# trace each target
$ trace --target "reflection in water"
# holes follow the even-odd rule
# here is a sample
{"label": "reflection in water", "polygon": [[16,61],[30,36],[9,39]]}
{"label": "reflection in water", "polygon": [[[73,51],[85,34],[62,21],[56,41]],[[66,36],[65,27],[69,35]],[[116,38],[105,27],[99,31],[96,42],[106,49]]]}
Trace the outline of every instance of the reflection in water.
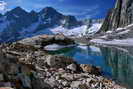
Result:
{"label": "reflection in water", "polygon": [[[129,47],[130,48],[122,48],[106,47],[98,47],[100,48],[93,46],[78,46],[74,48],[61,53],[60,54],[65,56],[69,56],[75,59],[78,63],[83,64],[91,64],[96,66],[100,66],[104,72],[103,72],[107,77],[111,77],[110,76],[118,82],[127,86],[131,88],[132,89],[133,87],[133,48]],[[57,54],[59,54],[58,52]]]}
{"label": "reflection in water", "polygon": [[115,48],[101,47],[101,50],[106,63],[108,65],[112,68],[112,77],[118,81],[119,82],[126,85],[131,88],[133,88],[133,58],[132,54],[133,50],[132,48],[124,48],[124,50],[117,49]]}

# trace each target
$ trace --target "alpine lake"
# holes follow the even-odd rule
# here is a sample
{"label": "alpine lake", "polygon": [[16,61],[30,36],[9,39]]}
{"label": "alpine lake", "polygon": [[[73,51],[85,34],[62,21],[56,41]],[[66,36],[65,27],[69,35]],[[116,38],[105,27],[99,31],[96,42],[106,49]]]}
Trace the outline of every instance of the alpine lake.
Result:
{"label": "alpine lake", "polygon": [[64,48],[60,50],[54,51],[47,51],[51,54],[54,54],[66,56],[71,57],[80,64],[90,64],[95,66],[99,66],[102,70],[102,75],[108,78],[110,78],[115,81],[119,84],[120,84],[127,87],[128,89],[132,89],[133,85],[133,47],[125,47],[107,46],[103,46],[85,45],[76,45],[78,46],[68,48]]}

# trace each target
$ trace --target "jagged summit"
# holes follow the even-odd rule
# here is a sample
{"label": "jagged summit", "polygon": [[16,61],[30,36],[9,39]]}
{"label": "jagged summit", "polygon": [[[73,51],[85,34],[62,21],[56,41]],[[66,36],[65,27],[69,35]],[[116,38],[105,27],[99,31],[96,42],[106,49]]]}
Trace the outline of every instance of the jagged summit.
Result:
{"label": "jagged summit", "polygon": [[24,11],[26,11],[24,9],[19,6],[18,6],[11,11],[15,10]]}
{"label": "jagged summit", "polygon": [[20,15],[21,14],[28,14],[28,12],[26,12],[23,8],[19,7],[17,7],[13,9],[12,10],[7,12],[5,15],[12,13]]}
{"label": "jagged summit", "polygon": [[119,27],[124,27],[132,23],[133,23],[133,18],[132,20],[133,16],[133,0],[117,0],[114,8],[110,10],[105,20],[101,29],[103,31],[113,30]]}
{"label": "jagged summit", "polygon": [[[45,34],[53,34],[47,29],[59,26],[64,26],[65,28],[69,28],[78,26],[79,25],[78,22],[74,16],[67,16],[62,14],[55,9],[51,7],[47,7],[43,9],[39,12],[35,12],[35,11],[28,12],[22,8],[21,7],[17,7],[9,11],[2,16],[1,15],[0,19],[4,20],[0,23],[1,28],[0,26],[0,42],[7,42],[14,41],[22,39],[26,37],[33,36],[34,33],[34,35]],[[4,23],[4,27],[3,25]]]}
{"label": "jagged summit", "polygon": [[29,13],[25,11],[25,10],[20,7],[17,7],[13,9],[12,10],[7,12],[6,14],[5,12],[5,17],[6,15],[8,20],[12,20],[17,19],[21,17],[27,17]]}
{"label": "jagged summit", "polygon": [[52,13],[50,14],[55,13],[59,13],[52,7],[46,7],[39,12],[41,13]]}
{"label": "jagged summit", "polygon": [[56,23],[56,24],[60,24],[59,20],[63,19],[64,15],[55,10],[55,9],[51,7],[47,7],[43,9],[39,12],[39,15],[43,18],[41,19],[47,20],[47,19],[51,20],[53,24]]}

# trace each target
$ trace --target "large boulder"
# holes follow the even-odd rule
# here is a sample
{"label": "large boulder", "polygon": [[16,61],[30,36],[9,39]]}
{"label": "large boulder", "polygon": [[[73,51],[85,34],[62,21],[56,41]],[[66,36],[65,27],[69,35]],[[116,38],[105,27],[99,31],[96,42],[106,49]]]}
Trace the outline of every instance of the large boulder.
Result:
{"label": "large boulder", "polygon": [[77,65],[73,63],[73,64],[68,65],[67,68],[68,69],[72,70],[73,71],[77,71]]}
{"label": "large boulder", "polygon": [[42,46],[45,46],[51,44],[55,44],[53,43],[61,45],[68,45],[76,43],[74,42],[75,41],[71,39],[66,37],[62,34],[59,34],[55,35],[49,35],[45,36],[45,35],[40,37],[43,39],[42,44]]}
{"label": "large boulder", "polygon": [[64,68],[69,65],[73,63],[75,63],[75,62],[72,58],[60,56],[55,55],[55,56],[50,55],[46,57],[48,58],[46,60],[47,64],[51,67],[58,68]]}

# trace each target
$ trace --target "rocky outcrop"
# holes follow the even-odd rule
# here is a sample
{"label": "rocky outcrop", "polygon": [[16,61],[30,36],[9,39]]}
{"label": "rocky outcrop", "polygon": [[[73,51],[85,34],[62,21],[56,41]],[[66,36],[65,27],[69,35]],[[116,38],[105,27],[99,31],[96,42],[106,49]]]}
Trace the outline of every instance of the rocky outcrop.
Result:
{"label": "rocky outcrop", "polygon": [[70,45],[74,45],[75,44],[74,40],[71,39],[61,34],[56,34],[58,35],[41,35],[30,38],[27,38],[23,40],[17,42],[20,43],[28,45],[31,45],[38,48],[43,48],[48,45],[55,44],[64,45],[65,46]]}
{"label": "rocky outcrop", "polygon": [[[30,64],[23,63],[19,62],[18,57],[18,55],[14,53],[11,54],[6,51],[8,50],[2,49],[0,52],[0,89],[52,89],[49,84],[48,84],[43,81],[42,80],[37,74],[36,76],[37,72],[35,68],[34,65]],[[3,46],[0,47],[1,48],[3,48]]]}
{"label": "rocky outcrop", "polygon": [[101,23],[102,24],[104,20],[105,19],[86,19],[82,21],[82,24],[87,25],[87,28],[89,28],[94,24],[99,23],[100,24]]}
{"label": "rocky outcrop", "polygon": [[132,23],[133,23],[133,18],[132,20],[133,16],[133,1],[131,0],[117,0],[114,8],[109,11],[107,17],[106,17],[104,22],[101,28],[102,29],[100,30],[104,32],[110,30],[114,30],[119,27],[123,27],[128,25]]}

